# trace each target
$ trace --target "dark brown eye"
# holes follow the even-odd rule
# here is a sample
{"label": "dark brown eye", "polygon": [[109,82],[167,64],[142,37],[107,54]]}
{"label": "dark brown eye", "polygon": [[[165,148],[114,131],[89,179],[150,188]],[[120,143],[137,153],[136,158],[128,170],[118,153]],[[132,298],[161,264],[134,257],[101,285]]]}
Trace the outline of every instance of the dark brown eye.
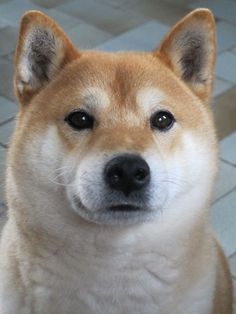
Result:
{"label": "dark brown eye", "polygon": [[94,118],[90,115],[84,111],[75,111],[71,113],[65,118],[65,121],[73,128],[79,130],[88,129],[92,129],[94,124]]}
{"label": "dark brown eye", "polygon": [[150,121],[151,125],[152,128],[157,129],[161,131],[166,131],[170,129],[173,125],[175,121],[175,119],[173,115],[170,112],[166,111],[159,111],[152,116]]}

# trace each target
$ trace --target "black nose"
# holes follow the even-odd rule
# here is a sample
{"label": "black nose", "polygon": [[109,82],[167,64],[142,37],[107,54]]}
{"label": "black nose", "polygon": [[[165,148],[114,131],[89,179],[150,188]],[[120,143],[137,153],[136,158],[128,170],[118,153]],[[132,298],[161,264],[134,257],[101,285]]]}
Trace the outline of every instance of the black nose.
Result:
{"label": "black nose", "polygon": [[122,191],[127,197],[132,191],[138,190],[147,186],[150,180],[150,170],[148,165],[145,160],[140,157],[136,155],[129,154],[125,154],[114,158],[108,162],[105,168],[104,174],[106,183],[113,189]]}

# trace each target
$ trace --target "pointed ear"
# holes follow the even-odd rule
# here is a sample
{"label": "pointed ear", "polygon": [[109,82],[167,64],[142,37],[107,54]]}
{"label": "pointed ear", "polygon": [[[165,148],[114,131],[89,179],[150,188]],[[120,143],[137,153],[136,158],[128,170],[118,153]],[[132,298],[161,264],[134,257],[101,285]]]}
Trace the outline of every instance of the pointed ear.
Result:
{"label": "pointed ear", "polygon": [[212,90],[213,73],[214,69],[216,44],[215,43],[215,24],[213,14],[207,9],[197,9],[189,14],[178,23],[176,25],[167,35],[161,43],[159,48],[155,53],[160,56],[163,61],[172,69],[174,73],[186,83],[190,88],[202,101],[207,102]]}
{"label": "pointed ear", "polygon": [[29,11],[22,17],[21,22],[19,36],[15,56],[15,72],[14,83],[16,95],[22,105],[27,104],[34,95],[38,93],[41,89],[53,79],[64,66],[79,56],[79,54],[70,41],[61,29],[52,19],[40,12],[36,11]]}

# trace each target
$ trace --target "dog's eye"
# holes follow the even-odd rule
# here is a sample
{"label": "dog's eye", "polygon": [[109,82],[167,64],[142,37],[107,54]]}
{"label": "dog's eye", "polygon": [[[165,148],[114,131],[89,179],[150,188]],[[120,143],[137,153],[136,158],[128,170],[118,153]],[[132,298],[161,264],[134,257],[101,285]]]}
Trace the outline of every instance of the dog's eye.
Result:
{"label": "dog's eye", "polygon": [[175,119],[173,115],[170,112],[166,111],[160,111],[156,113],[151,117],[151,127],[155,129],[157,129],[161,131],[166,131],[170,129],[173,125],[175,121]]}
{"label": "dog's eye", "polygon": [[74,128],[78,130],[87,129],[92,129],[94,124],[94,118],[90,115],[84,111],[77,111],[70,113],[65,119],[65,121],[73,128]]}

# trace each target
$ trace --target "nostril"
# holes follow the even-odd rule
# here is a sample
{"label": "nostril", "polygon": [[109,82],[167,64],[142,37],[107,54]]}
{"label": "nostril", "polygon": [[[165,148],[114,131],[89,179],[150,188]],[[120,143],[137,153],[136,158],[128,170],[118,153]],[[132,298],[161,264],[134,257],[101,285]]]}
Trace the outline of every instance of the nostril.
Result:
{"label": "nostril", "polygon": [[136,177],[134,178],[138,181],[142,181],[146,178],[148,174],[146,170],[142,168],[141,168],[137,169],[137,170],[134,176]]}
{"label": "nostril", "polygon": [[111,168],[109,172],[108,170],[108,176],[113,183],[118,183],[122,178],[124,174],[122,169],[118,167],[113,167],[115,168]]}
{"label": "nostril", "polygon": [[111,177],[112,181],[114,182],[118,182],[120,180],[120,176],[117,174],[113,174]]}

